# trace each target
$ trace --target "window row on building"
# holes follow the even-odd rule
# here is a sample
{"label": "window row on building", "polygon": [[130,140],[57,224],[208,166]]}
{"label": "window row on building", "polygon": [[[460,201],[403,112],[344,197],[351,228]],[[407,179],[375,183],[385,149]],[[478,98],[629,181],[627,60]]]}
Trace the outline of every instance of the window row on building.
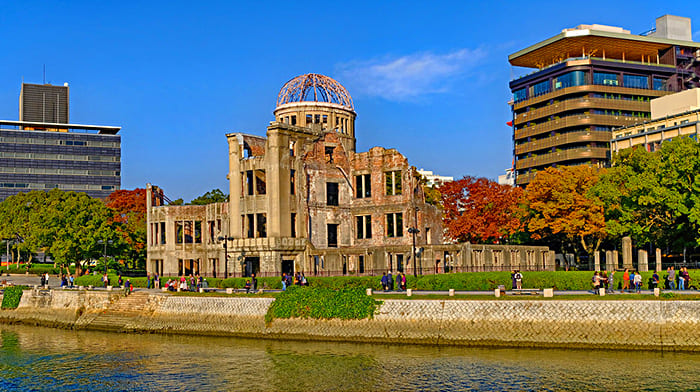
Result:
{"label": "window row on building", "polygon": [[55,184],[33,183],[0,183],[0,188],[17,188],[29,190],[42,190],[59,189],[67,191],[111,191],[118,190],[120,186],[112,185],[100,185],[78,184]]}
{"label": "window row on building", "polygon": [[28,137],[8,137],[0,137],[0,143],[28,144],[33,145],[79,146],[108,148],[120,148],[120,142],[84,140],[69,140]]}
{"label": "window row on building", "polygon": [[94,176],[106,176],[111,177],[120,175],[120,171],[108,170],[90,170],[68,169],[42,168],[26,167],[0,167],[0,173],[5,174],[34,174],[49,175]]}
{"label": "window row on building", "polygon": [[110,162],[120,162],[120,156],[89,155],[59,154],[35,153],[4,152],[0,152],[0,158],[28,159],[49,160],[81,161]]}

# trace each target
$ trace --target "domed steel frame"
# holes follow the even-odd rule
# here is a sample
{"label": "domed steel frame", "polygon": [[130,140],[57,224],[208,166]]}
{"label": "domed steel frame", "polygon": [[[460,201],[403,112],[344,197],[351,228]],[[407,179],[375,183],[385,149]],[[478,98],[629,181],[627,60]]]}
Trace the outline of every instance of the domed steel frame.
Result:
{"label": "domed steel frame", "polygon": [[337,81],[329,77],[318,74],[305,74],[294,78],[287,82],[281,89],[278,95],[277,103],[277,107],[287,103],[304,102],[321,102],[337,104],[348,108],[354,111],[354,107],[352,99],[347,90]]}

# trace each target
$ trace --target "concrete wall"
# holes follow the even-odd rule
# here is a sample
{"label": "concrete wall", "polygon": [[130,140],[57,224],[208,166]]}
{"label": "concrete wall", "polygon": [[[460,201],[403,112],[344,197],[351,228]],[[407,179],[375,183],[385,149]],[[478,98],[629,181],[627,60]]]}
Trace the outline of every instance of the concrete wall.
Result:
{"label": "concrete wall", "polygon": [[[384,300],[374,318],[362,320],[311,320],[297,319],[275,320],[269,325],[264,324],[264,316],[273,299],[267,298],[217,297],[179,297],[161,294],[153,295],[148,295],[144,309],[137,314],[125,314],[124,330],[142,332],[350,341],[418,343],[444,345],[496,345],[509,346],[624,349],[658,349],[678,351],[700,351],[700,337],[696,328],[700,321],[700,301],[596,301],[516,300]],[[25,291],[18,310],[0,310],[0,321],[89,329],[91,321],[109,309],[113,310],[121,297],[104,292]]]}

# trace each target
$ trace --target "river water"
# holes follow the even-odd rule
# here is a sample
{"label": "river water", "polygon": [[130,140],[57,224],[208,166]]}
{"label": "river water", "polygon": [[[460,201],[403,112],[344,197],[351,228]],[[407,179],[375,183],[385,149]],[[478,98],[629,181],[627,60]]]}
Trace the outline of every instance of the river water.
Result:
{"label": "river water", "polygon": [[700,354],[622,351],[587,350],[477,348],[283,341],[189,336],[123,334],[86,331],[74,331],[14,325],[0,325],[0,391],[346,391],[459,391],[482,390],[500,391],[669,390],[700,390]]}

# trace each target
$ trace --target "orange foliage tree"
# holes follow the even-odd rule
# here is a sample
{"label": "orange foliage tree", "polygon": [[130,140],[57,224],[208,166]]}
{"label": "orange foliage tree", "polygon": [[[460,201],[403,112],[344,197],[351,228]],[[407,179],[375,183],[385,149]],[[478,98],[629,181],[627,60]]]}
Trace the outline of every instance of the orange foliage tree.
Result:
{"label": "orange foliage tree", "polygon": [[522,218],[525,213],[521,206],[523,194],[522,189],[500,184],[484,178],[476,178],[467,176],[459,180],[443,184],[439,189],[442,196],[442,202],[444,214],[443,220],[447,233],[447,237],[460,242],[492,242],[497,243],[519,232],[523,227]]}
{"label": "orange foliage tree", "polygon": [[133,268],[144,268],[146,256],[146,190],[142,188],[138,188],[133,190],[118,190],[109,195],[105,202],[107,206],[113,211],[113,222],[118,223],[117,229],[127,247],[123,252],[127,262],[131,262]]}
{"label": "orange foliage tree", "polygon": [[538,172],[534,179],[526,188],[526,198],[530,212],[528,227],[532,238],[536,240],[563,236],[574,248],[578,243],[587,254],[591,254],[599,248],[601,241],[606,237],[606,226],[603,202],[589,191],[598,182],[599,170],[586,165],[570,167],[551,168]]}

